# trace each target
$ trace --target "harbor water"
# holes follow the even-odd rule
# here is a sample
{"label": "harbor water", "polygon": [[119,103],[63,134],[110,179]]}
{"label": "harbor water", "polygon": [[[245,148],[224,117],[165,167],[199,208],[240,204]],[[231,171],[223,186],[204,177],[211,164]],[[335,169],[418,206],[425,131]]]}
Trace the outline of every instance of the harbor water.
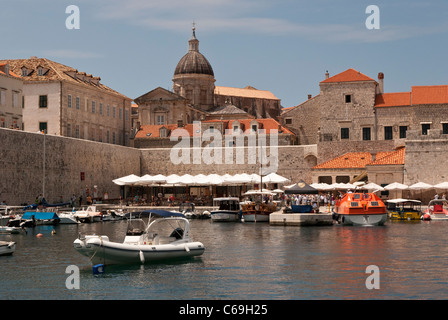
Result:
{"label": "harbor water", "polygon": [[[219,223],[208,220],[191,220],[191,235],[194,240],[202,242],[207,250],[201,257],[178,262],[123,266],[106,266],[104,274],[94,275],[89,259],[81,255],[73,249],[73,242],[80,234],[107,234],[112,241],[123,241],[126,221],[74,225],[40,226],[28,230],[28,234],[0,235],[0,240],[11,240],[16,242],[16,250],[13,256],[0,256],[0,299],[23,300],[33,299],[42,300],[135,300],[141,299],[158,300],[294,300],[329,299],[334,300],[359,299],[448,299],[448,231],[448,221],[389,222],[383,227],[353,227],[339,225],[315,227],[271,226],[267,223]],[[79,270],[79,288],[68,288],[69,266],[76,266]],[[374,273],[366,271],[369,266],[377,266],[378,288],[369,288],[366,284]]]}

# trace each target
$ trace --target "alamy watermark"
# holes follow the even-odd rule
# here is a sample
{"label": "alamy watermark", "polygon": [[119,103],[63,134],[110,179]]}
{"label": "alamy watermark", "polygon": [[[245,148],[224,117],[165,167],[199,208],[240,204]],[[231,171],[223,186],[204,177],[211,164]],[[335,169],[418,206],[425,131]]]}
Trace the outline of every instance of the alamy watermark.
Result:
{"label": "alamy watermark", "polygon": [[250,128],[244,132],[240,129],[226,129],[224,134],[215,128],[208,128],[202,132],[201,127],[201,122],[195,121],[193,124],[193,136],[185,128],[178,128],[173,131],[170,137],[170,141],[178,141],[177,145],[171,148],[170,157],[171,162],[176,165],[181,164],[213,165],[228,164],[259,164],[261,170],[260,174],[266,174],[277,171],[278,167],[278,129],[269,130],[269,135],[264,129]]}
{"label": "alamy watermark", "polygon": [[66,28],[70,30],[75,29],[80,29],[80,11],[78,6],[74,5],[70,5],[66,7],[66,9],[65,13],[70,15],[66,18],[65,23]]}
{"label": "alamy watermark", "polygon": [[365,25],[367,29],[371,30],[376,29],[380,29],[380,10],[378,6],[376,5],[369,5],[366,9],[365,14],[370,14],[367,18],[365,22]]}
{"label": "alamy watermark", "polygon": [[366,279],[365,284],[367,289],[371,290],[374,289],[380,289],[380,271],[378,266],[374,265],[368,265],[366,269],[366,274],[370,274]]}

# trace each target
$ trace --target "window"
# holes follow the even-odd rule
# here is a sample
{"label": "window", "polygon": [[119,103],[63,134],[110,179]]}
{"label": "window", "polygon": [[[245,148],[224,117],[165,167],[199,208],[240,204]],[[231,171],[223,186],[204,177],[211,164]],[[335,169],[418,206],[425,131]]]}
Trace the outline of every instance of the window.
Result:
{"label": "window", "polygon": [[349,128],[341,128],[341,139],[349,139]]}
{"label": "window", "polygon": [[67,137],[71,137],[71,124],[67,124]]}
{"label": "window", "polygon": [[102,115],[103,113],[103,103],[100,103],[99,108],[99,114]]}
{"label": "window", "polygon": [[233,127],[233,132],[238,132],[239,128],[240,127],[236,125],[236,126]]}
{"label": "window", "polygon": [[92,113],[95,113],[96,112],[95,108],[96,110],[96,102],[94,101],[92,101]]}
{"label": "window", "polygon": [[6,105],[6,90],[0,90],[0,105]]}
{"label": "window", "polygon": [[365,127],[367,128],[363,128],[362,133],[362,140],[367,141],[367,140],[371,140],[371,128],[369,127]]}
{"label": "window", "polygon": [[19,93],[15,91],[13,91],[12,93],[13,97],[12,95],[13,101],[13,105],[11,106],[15,107],[18,107],[19,105]]}
{"label": "window", "polygon": [[70,95],[68,95],[68,108],[72,108],[72,96]]}
{"label": "window", "polygon": [[156,124],[159,125],[163,125],[164,123],[164,115],[157,115],[156,118]]}
{"label": "window", "polygon": [[[116,106],[113,106],[113,118],[116,118]],[[114,143],[115,145],[115,142]]]}
{"label": "window", "polygon": [[448,123],[442,123],[442,134],[448,134]]}
{"label": "window", "polygon": [[106,142],[109,143],[110,143],[110,132],[111,131],[107,130],[106,135]]}
{"label": "window", "polygon": [[128,121],[129,119],[129,110],[125,110],[125,120]]}
{"label": "window", "polygon": [[40,95],[39,98],[39,108],[47,108],[47,95]]}
{"label": "window", "polygon": [[80,107],[80,98],[78,97],[76,97],[76,109],[78,109],[79,111]]}
{"label": "window", "polygon": [[81,126],[77,125],[75,127],[75,136],[76,138],[80,138],[80,127]]}
{"label": "window", "polygon": [[23,66],[21,76],[23,77],[28,76],[28,70],[24,67]]}
{"label": "window", "polygon": [[209,128],[209,132],[212,133],[214,132],[214,126],[210,126]]}
{"label": "window", "polygon": [[252,128],[252,132],[256,132],[257,130],[257,125],[252,125],[251,130]]}
{"label": "window", "polygon": [[285,121],[285,125],[292,125],[292,118],[286,118]]}
{"label": "window", "polygon": [[399,129],[399,135],[400,139],[402,139],[406,138],[407,126],[400,126]]}
{"label": "window", "polygon": [[426,135],[428,134],[428,130],[430,130],[430,124],[424,124],[420,125],[422,126],[422,135]]}
{"label": "window", "polygon": [[159,129],[159,136],[162,137],[167,137],[167,129],[164,127],[163,127]]}
{"label": "window", "polygon": [[345,103],[351,103],[352,101],[352,96],[350,95],[345,95]]}
{"label": "window", "polygon": [[385,126],[384,129],[384,139],[387,140],[392,140],[393,138],[393,130],[392,126]]}
{"label": "window", "polygon": [[123,117],[123,112],[122,108],[119,108],[119,119],[121,120]]}
{"label": "window", "polygon": [[44,72],[43,68],[41,67],[39,67],[38,70],[38,76],[43,76]]}
{"label": "window", "polygon": [[46,133],[47,131],[47,122],[39,122],[39,131]]}
{"label": "window", "polygon": [[110,116],[110,105],[107,105],[107,116]]}

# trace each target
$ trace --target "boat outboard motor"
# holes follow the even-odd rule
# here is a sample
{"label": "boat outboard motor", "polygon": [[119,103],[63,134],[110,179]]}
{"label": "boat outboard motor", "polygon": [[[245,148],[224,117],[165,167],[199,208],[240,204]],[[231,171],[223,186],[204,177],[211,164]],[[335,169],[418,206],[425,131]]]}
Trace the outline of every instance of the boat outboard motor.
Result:
{"label": "boat outboard motor", "polygon": [[184,230],[181,228],[179,227],[174,230],[173,231],[170,235],[170,237],[175,237],[177,240],[182,239]]}

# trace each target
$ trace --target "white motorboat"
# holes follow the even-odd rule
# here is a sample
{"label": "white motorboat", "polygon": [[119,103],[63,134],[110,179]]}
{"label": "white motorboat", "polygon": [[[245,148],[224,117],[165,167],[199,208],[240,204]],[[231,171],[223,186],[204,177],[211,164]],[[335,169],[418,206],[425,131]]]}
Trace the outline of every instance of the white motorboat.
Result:
{"label": "white motorboat", "polygon": [[74,242],[74,248],[81,254],[89,258],[93,265],[101,264],[105,265],[116,264],[141,264],[159,261],[184,258],[188,258],[202,255],[205,249],[204,245],[200,242],[196,242],[191,239],[189,234],[190,228],[189,221],[182,214],[163,210],[150,210],[149,224],[145,224],[143,219],[128,219],[128,229],[123,243],[111,241],[107,235],[92,235],[80,236]]}
{"label": "white motorboat", "polygon": [[425,220],[448,220],[448,212],[447,208],[448,204],[448,200],[444,199],[434,199],[429,202],[427,209],[423,212],[422,219]]}
{"label": "white motorboat", "polygon": [[85,209],[79,210],[74,212],[74,214],[75,218],[82,222],[90,223],[91,222],[100,222],[102,218],[102,214],[101,211],[97,210],[96,206],[89,206]]}
{"label": "white motorboat", "polygon": [[22,230],[26,230],[24,229],[19,227],[1,226],[0,227],[0,234],[19,234]]}
{"label": "white motorboat", "polygon": [[242,212],[240,207],[239,198],[235,197],[224,197],[220,198],[213,198],[213,205],[219,208],[210,212],[211,217],[212,221],[221,222],[225,222],[240,221]]}
{"label": "white motorboat", "polygon": [[120,210],[107,210],[102,216],[102,221],[116,221],[126,219],[125,213],[124,213],[122,209],[118,209]]}
{"label": "white motorboat", "polygon": [[77,218],[74,213],[75,212],[58,212],[57,214],[60,220],[59,219],[59,224],[77,224],[81,223]]}
{"label": "white motorboat", "polygon": [[14,253],[15,249],[15,242],[0,241],[0,256],[3,255],[11,255]]}

